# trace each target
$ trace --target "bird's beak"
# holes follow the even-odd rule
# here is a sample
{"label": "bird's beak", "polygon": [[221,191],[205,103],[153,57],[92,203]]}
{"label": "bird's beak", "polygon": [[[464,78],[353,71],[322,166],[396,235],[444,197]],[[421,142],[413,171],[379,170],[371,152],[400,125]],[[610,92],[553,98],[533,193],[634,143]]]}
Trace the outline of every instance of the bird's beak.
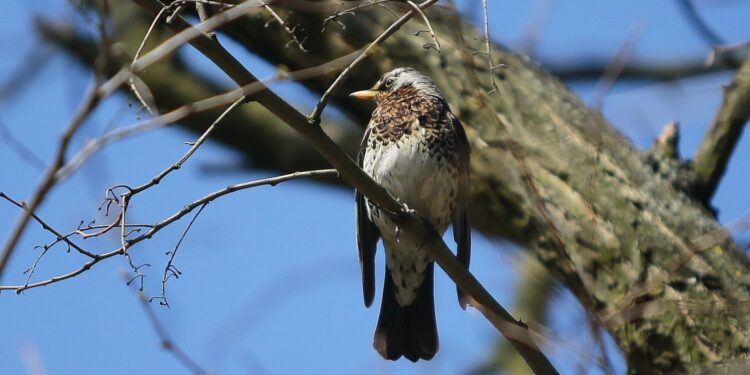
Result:
{"label": "bird's beak", "polygon": [[377,96],[377,91],[373,90],[360,90],[362,91],[357,91],[350,94],[348,95],[351,97],[362,100],[368,100],[373,98]]}

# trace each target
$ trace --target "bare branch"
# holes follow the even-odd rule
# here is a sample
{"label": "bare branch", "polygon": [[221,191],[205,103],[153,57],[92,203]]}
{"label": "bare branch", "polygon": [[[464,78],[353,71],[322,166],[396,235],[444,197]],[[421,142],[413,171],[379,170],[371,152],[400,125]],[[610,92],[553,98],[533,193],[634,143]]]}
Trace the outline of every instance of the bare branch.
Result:
{"label": "bare branch", "polygon": [[[382,5],[388,2],[397,1],[395,0],[368,0],[358,4],[354,5],[348,8],[341,9],[341,7],[331,15],[323,19],[323,26],[322,30],[324,31],[328,24],[332,21],[337,21],[343,26],[337,19],[345,15],[355,15],[357,11],[375,5]],[[343,7],[348,3],[343,1],[340,6]],[[386,9],[390,9],[384,6]]]}
{"label": "bare branch", "polygon": [[[201,23],[205,22],[209,17],[208,11],[204,3],[200,2],[196,2],[195,4],[196,12]],[[215,39],[216,35],[214,31],[212,30],[206,32],[206,36],[210,38]]]}
{"label": "bare branch", "polygon": [[718,45],[714,46],[705,61],[705,66],[713,66],[717,64],[717,60],[720,63],[726,60],[725,56],[730,55],[730,60],[729,64],[735,67],[739,64],[735,61],[741,61],[750,57],[750,41],[746,41],[744,42]]}
{"label": "bare branch", "polygon": [[724,96],[721,106],[714,119],[709,130],[701,142],[693,158],[693,167],[696,174],[696,197],[708,205],[726,169],[730,157],[750,116],[750,60],[747,60],[741,67],[732,83],[725,89]]}
{"label": "bare branch", "polygon": [[[432,44],[425,44],[424,48],[428,49],[431,48],[435,48],[439,54],[441,51],[440,44],[436,35],[428,18],[425,14],[421,9],[421,8],[411,1],[407,0],[406,2],[411,8],[413,10],[418,13],[425,23],[428,28],[428,31],[434,43]],[[416,33],[418,36],[421,31]]]}
{"label": "bare branch", "polygon": [[517,40],[516,44],[518,52],[522,54],[535,57],[535,50],[537,46],[543,26],[547,23],[556,3],[552,0],[544,0],[540,1],[536,1],[532,13],[523,29],[521,36]]}
{"label": "bare branch", "polygon": [[[173,276],[178,279],[181,273],[173,264],[176,255],[180,245],[195,221],[208,203],[201,206],[189,222],[175,245],[174,249],[168,252],[169,258],[164,270],[162,279],[161,296],[155,298],[159,299],[162,305],[169,307],[168,300],[166,294],[166,284],[169,278]],[[149,302],[154,299],[152,297]]]}
{"label": "bare branch", "polygon": [[12,230],[0,256],[0,281],[5,267],[6,266],[32,215],[46,198],[47,194],[56,183],[56,174],[59,168],[63,165],[65,156],[71,140],[73,136],[96,106],[102,97],[99,88],[95,86],[90,89],[81,106],[73,117],[71,121],[66,127],[62,135],[52,163],[46,170],[41,182],[37,186],[31,198],[27,209],[23,212]]}
{"label": "bare branch", "polygon": [[44,171],[46,167],[46,163],[35,153],[29,148],[17,139],[14,136],[10,130],[2,120],[0,120],[0,141],[4,142],[20,156],[22,160],[26,161],[31,166],[40,171]]}
{"label": "bare branch", "polygon": [[495,76],[494,72],[496,68],[497,68],[493,62],[491,50],[490,45],[489,25],[487,5],[487,0],[482,0],[483,15],[484,27],[484,32],[485,52],[488,62],[488,73],[490,77],[490,81],[493,89],[488,92],[488,94],[497,93],[499,89],[495,80]]}
{"label": "bare branch", "polygon": [[637,20],[631,26],[625,41],[611,61],[607,65],[599,80],[595,89],[592,101],[592,107],[598,110],[602,109],[606,97],[613,87],[621,73],[627,61],[633,53],[639,39],[645,31],[646,25],[643,20]]}
{"label": "bare branch", "polygon": [[52,60],[53,50],[46,47],[43,43],[37,42],[18,60],[23,62],[16,68],[5,74],[6,80],[0,84],[0,101],[4,101],[18,94],[22,91],[39,76],[44,69]]}
{"label": "bare branch", "polygon": [[[150,227],[149,231],[134,238],[125,240],[125,245],[111,251],[101,254],[97,254],[89,261],[74,271],[42,281],[25,285],[0,285],[0,291],[5,290],[14,290],[17,294],[29,289],[48,285],[74,277],[89,270],[96,264],[106,259],[119,255],[126,255],[126,249],[144,240],[149,239],[162,229],[180,219],[197,208],[205,205],[214,200],[234,192],[265,185],[275,186],[284,182],[296,179],[310,177],[322,177],[338,175],[337,171],[333,169],[326,169],[294,173],[275,177],[262,179],[228,186],[218,191],[214,192],[186,205],[181,209],[172,215],[161,221],[152,225],[141,225],[144,227]],[[139,268],[134,266],[130,267]]]}
{"label": "bare branch", "polygon": [[[233,5],[219,2],[204,0],[177,0],[163,7],[161,11],[154,17],[133,58],[131,65],[135,64],[139,58],[141,53],[155,26],[161,19],[164,14],[169,14],[166,21],[169,24],[173,18],[179,15],[186,4],[191,2],[195,3],[196,9],[201,22],[207,21],[208,17],[205,5],[216,5],[223,9],[231,8]],[[135,80],[137,77],[134,73],[129,80],[129,84],[131,91],[140,103],[142,107],[146,109],[150,114],[154,113],[152,109],[148,104],[143,95],[138,89]],[[207,28],[205,34],[210,38],[214,38],[213,28]]]}
{"label": "bare branch", "polygon": [[0,191],[0,197],[8,201],[14,205],[22,209],[30,215],[30,217],[37,221],[42,227],[44,229],[56,236],[56,241],[60,241],[64,242],[69,246],[73,248],[80,253],[91,258],[95,258],[98,256],[82,248],[74,242],[68,239],[71,234],[63,235],[50,226],[35,213],[23,202],[19,202],[13,199],[4,193]]}
{"label": "bare branch", "polygon": [[723,40],[715,31],[711,29],[705,21],[700,15],[691,0],[678,0],[677,2],[684,13],[687,19],[693,27],[710,48],[712,48],[717,45],[726,44]]}
{"label": "bare branch", "polygon": [[161,180],[173,171],[180,169],[185,162],[191,157],[210,135],[219,123],[234,109],[245,101],[245,97],[241,96],[224,111],[206,130],[181,158],[147,183],[129,190],[128,195],[131,197],[140,192],[150,187],[160,183]]}
{"label": "bare branch", "polygon": [[[670,81],[720,72],[723,72],[734,69],[720,61],[715,64],[706,64],[703,57],[693,59],[655,63],[644,61],[630,61],[625,63],[619,74],[620,79],[655,81]],[[603,75],[612,59],[606,61],[598,58],[581,57],[570,59],[571,63],[561,63],[550,61],[541,64],[554,75],[565,81],[599,80]]]}
{"label": "bare branch", "polygon": [[263,6],[287,33],[291,37],[290,43],[294,43],[297,47],[299,49],[303,52],[309,52],[303,47],[302,43],[305,41],[300,41],[297,37],[295,33],[295,29],[290,29],[286,24],[284,20],[267,4],[263,4]]}
{"label": "bare branch", "polygon": [[[254,78],[246,85],[242,87],[192,103],[187,104],[161,115],[133,125],[111,131],[98,138],[89,140],[85,146],[74,155],[66,165],[59,170],[57,179],[64,179],[79,168],[82,164],[103,147],[112,142],[148,131],[173,124],[191,115],[205,111],[234,102],[245,102],[250,97],[268,90],[266,84],[288,80],[301,80],[325,74],[332,70],[349,63],[357,51],[321,65],[293,72],[288,72],[260,81]],[[225,112],[219,117],[222,118],[229,112]],[[109,81],[115,81],[114,77]]]}
{"label": "bare branch", "polygon": [[713,64],[719,53],[725,63],[735,68],[740,66],[742,62],[742,57],[731,48],[721,48],[727,45],[723,38],[713,29],[709,25],[707,21],[700,15],[692,0],[677,0],[677,3],[690,24],[704,41],[711,51],[707,60],[707,63]]}
{"label": "bare branch", "polygon": [[[164,14],[174,7],[178,8],[172,14],[178,14],[177,10],[181,10],[183,4],[174,3],[169,6],[165,6],[154,18],[153,20],[135,53],[133,59],[131,66],[137,61],[145,45],[155,26],[162,16]],[[146,109],[149,114],[153,114],[154,112],[142,96],[136,86],[134,81],[135,73],[129,79],[129,84],[131,91],[140,103],[142,107]]]}
{"label": "bare branch", "polygon": [[198,375],[206,375],[210,373],[205,370],[183,350],[177,344],[160,321],[151,307],[146,297],[142,291],[137,291],[137,298],[139,303],[143,309],[145,314],[148,319],[150,324],[160,340],[160,346],[171,354],[187,369],[192,373]]}

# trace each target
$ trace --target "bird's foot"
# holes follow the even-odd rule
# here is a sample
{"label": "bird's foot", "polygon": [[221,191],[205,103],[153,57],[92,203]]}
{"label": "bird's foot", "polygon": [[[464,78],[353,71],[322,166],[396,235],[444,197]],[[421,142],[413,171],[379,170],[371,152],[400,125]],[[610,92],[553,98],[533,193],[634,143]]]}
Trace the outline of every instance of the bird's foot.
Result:
{"label": "bird's foot", "polygon": [[[400,214],[401,218],[405,218],[406,216],[410,216],[419,218],[417,212],[413,209],[412,209],[405,203],[401,203],[402,209]],[[395,227],[395,236],[396,242],[399,242],[400,228],[397,224]]]}
{"label": "bird's foot", "polygon": [[416,211],[410,208],[409,207],[406,203],[402,203],[402,211],[403,213],[408,215],[417,216],[416,213],[417,215]]}

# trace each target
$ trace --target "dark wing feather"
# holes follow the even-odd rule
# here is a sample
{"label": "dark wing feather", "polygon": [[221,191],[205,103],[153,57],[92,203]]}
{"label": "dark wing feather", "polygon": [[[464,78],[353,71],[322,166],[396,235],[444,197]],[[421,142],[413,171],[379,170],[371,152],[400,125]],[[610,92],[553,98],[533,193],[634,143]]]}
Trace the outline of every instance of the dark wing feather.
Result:
{"label": "dark wing feather", "polygon": [[[360,262],[364,300],[365,306],[370,307],[374,300],[375,288],[374,262],[376,251],[377,242],[380,237],[380,233],[377,227],[370,220],[367,211],[367,203],[364,196],[355,190],[356,208],[355,214],[356,226],[356,236]],[[370,133],[369,125],[363,137],[358,156],[358,165],[362,168],[365,150]]]}
{"label": "dark wing feather", "polygon": [[[457,138],[457,147],[459,178],[457,199],[457,203],[452,222],[454,240],[457,244],[457,257],[468,269],[470,264],[471,242],[470,224],[468,216],[469,182],[469,171],[470,147],[464,130],[461,123],[452,113],[448,112],[448,115]],[[464,310],[467,304],[467,296],[457,287],[459,303]]]}

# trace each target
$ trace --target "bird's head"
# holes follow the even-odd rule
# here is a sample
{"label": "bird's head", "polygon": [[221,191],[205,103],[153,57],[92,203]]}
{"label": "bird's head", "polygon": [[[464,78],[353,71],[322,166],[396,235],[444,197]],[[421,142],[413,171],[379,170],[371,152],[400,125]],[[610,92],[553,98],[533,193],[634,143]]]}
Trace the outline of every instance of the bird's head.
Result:
{"label": "bird's head", "polygon": [[433,81],[421,73],[414,69],[409,67],[400,67],[392,70],[386,73],[376,82],[372,88],[351,93],[350,96],[359,99],[364,100],[375,99],[379,102],[381,102],[392,94],[402,92],[409,92],[419,95],[430,95],[440,98],[444,97]]}

